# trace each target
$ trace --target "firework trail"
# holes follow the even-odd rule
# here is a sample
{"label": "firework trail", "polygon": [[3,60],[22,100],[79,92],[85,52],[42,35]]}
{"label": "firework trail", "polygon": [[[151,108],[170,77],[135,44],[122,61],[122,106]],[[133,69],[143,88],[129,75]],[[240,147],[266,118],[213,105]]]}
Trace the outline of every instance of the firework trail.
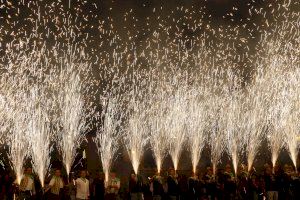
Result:
{"label": "firework trail", "polygon": [[155,159],[157,170],[158,173],[162,172],[161,171],[163,161],[167,154],[168,140],[168,136],[167,134],[168,128],[166,124],[166,115],[168,103],[167,102],[167,96],[164,91],[162,87],[157,90],[159,91],[155,90],[155,94],[153,94],[153,96],[148,118],[148,120],[150,128],[150,135],[149,140],[153,154]]}
{"label": "firework trail", "polygon": [[208,126],[208,108],[209,104],[207,96],[209,92],[203,87],[196,87],[191,89],[188,99],[188,116],[186,124],[187,130],[188,144],[191,155],[191,158],[193,169],[194,174],[196,174],[196,171],[199,160],[207,138],[206,133]]}
{"label": "firework trail", "polygon": [[39,178],[42,187],[44,188],[45,180],[48,171],[50,166],[50,154],[52,151],[52,147],[51,142],[53,139],[53,133],[50,128],[49,111],[52,107],[51,102],[46,100],[45,91],[39,87],[33,87],[30,91],[28,98],[28,105],[27,109],[28,115],[28,125],[27,136],[29,141],[30,149],[30,154],[34,171],[36,172]]}
{"label": "firework trail", "polygon": [[[7,140],[6,141],[9,147],[8,152],[8,157],[10,161],[13,170],[14,170],[16,177],[16,183],[20,185],[23,174],[23,166],[25,162],[26,158],[28,158],[30,154],[28,153],[30,152],[29,143],[27,135],[27,124],[28,120],[27,118],[27,114],[25,111],[26,107],[24,105],[20,106],[21,101],[22,102],[26,102],[26,98],[24,97],[19,97],[19,99],[15,99],[15,101],[10,101],[11,105],[9,106],[13,106],[12,103],[17,103],[11,111],[10,114],[12,118],[11,127],[11,133],[7,136]],[[19,94],[21,95],[19,96],[23,95],[25,94]]]}
{"label": "firework trail", "polygon": [[180,87],[176,89],[175,88],[174,94],[169,96],[169,102],[168,113],[166,117],[167,122],[167,126],[169,130],[168,139],[169,144],[168,145],[168,151],[171,157],[175,171],[178,169],[179,162],[186,138],[186,133],[185,124],[187,116],[186,117],[187,109],[187,98],[186,87]]}
{"label": "firework trail", "polygon": [[103,169],[105,176],[105,182],[107,183],[109,178],[109,174],[111,167],[112,163],[115,158],[120,145],[120,140],[122,133],[120,130],[122,124],[123,114],[122,110],[119,109],[119,104],[120,102],[117,97],[111,97],[108,99],[103,99],[102,108],[103,110],[100,117],[104,120],[100,130],[94,139],[97,147],[98,153],[101,159]]}
{"label": "firework trail", "polygon": [[59,77],[62,84],[58,93],[58,103],[60,120],[59,127],[60,132],[57,136],[58,138],[57,142],[57,146],[68,175],[74,162],[77,152],[76,152],[85,138],[85,134],[91,124],[86,120],[92,115],[92,111],[85,109],[84,97],[82,93],[83,87],[83,81],[80,76],[81,74],[77,71],[76,67],[82,67],[82,65],[77,66],[71,63],[67,63],[71,65],[69,69],[62,69],[61,73]]}
{"label": "firework trail", "polygon": [[146,119],[147,116],[145,104],[142,102],[137,102],[137,100],[133,98],[134,99],[130,102],[130,106],[132,109],[132,113],[129,114],[128,121],[127,129],[124,135],[124,142],[130,158],[135,174],[138,174],[138,170],[145,148],[145,147],[148,142],[148,129]]}

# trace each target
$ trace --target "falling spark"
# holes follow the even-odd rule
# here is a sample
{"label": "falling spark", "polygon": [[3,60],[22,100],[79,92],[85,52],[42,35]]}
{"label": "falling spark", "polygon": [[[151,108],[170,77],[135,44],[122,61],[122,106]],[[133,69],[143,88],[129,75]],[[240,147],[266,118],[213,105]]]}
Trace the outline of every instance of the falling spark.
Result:
{"label": "falling spark", "polygon": [[262,87],[257,85],[251,86],[253,85],[247,87],[247,92],[244,99],[245,101],[242,110],[243,113],[242,118],[243,127],[242,125],[242,132],[244,133],[245,147],[245,151],[247,159],[248,169],[248,173],[252,169],[253,163],[258,152],[259,147],[265,135],[267,125],[265,104],[262,99],[263,95],[259,93],[262,91],[258,88]]}
{"label": "falling spark", "polygon": [[24,113],[24,110],[18,109],[18,112],[14,112],[12,125],[11,132],[8,136],[7,141],[9,148],[8,153],[8,157],[10,161],[13,170],[14,170],[16,177],[16,182],[19,186],[20,185],[22,177],[23,177],[23,167],[25,160],[29,155],[29,143],[28,138],[26,134],[27,129],[26,124],[26,113]]}
{"label": "falling spark", "polygon": [[167,122],[166,122],[169,130],[168,139],[169,144],[168,147],[168,151],[172,159],[173,164],[175,171],[178,169],[179,162],[186,138],[186,132],[185,127],[186,115],[187,103],[186,98],[187,94],[185,88],[178,88],[174,95],[170,96],[169,103],[169,109],[167,117]]}
{"label": "falling spark", "polygon": [[61,131],[58,135],[57,146],[68,175],[70,172],[76,156],[77,154],[77,150],[80,146],[85,137],[84,133],[88,128],[90,124],[86,122],[91,113],[86,112],[82,93],[83,85],[80,75],[71,63],[71,69],[61,69],[64,70],[71,70],[69,71],[62,71],[63,74],[60,76],[62,83],[61,90],[57,92],[59,92],[58,103],[60,111],[60,126],[62,127]]}
{"label": "falling spark", "polygon": [[31,160],[32,160],[32,165],[34,170],[37,174],[39,178],[42,188],[44,188],[45,180],[48,171],[50,166],[50,154],[52,151],[52,147],[51,143],[53,135],[52,131],[50,129],[50,123],[48,115],[49,113],[48,109],[52,106],[43,98],[46,98],[44,92],[41,88],[35,87],[30,92],[29,97],[27,103],[29,104],[28,108],[29,118],[27,136],[29,140]]}
{"label": "falling spark", "polygon": [[153,101],[151,104],[150,113],[148,117],[149,124],[150,128],[150,135],[149,139],[152,151],[155,159],[158,174],[159,172],[160,174],[162,167],[162,165],[163,161],[167,154],[168,140],[168,136],[167,134],[168,128],[165,122],[167,109],[167,101],[165,93],[165,91],[161,88],[153,94]]}
{"label": "falling spark", "polygon": [[191,89],[188,101],[188,116],[186,124],[187,130],[188,141],[189,149],[191,153],[191,158],[193,169],[194,174],[196,174],[196,171],[199,160],[207,138],[206,134],[208,118],[208,103],[207,93],[203,87],[195,88]]}
{"label": "falling spark", "polygon": [[138,174],[138,171],[141,160],[142,157],[145,149],[145,147],[148,141],[148,130],[146,120],[146,109],[144,104],[133,99],[131,102],[132,110],[133,108],[132,113],[129,114],[128,123],[127,128],[124,135],[124,142],[129,155],[132,165],[135,174]]}
{"label": "falling spark", "polygon": [[117,152],[119,148],[119,140],[122,133],[119,129],[120,129],[123,117],[122,111],[118,109],[117,103],[121,103],[115,98],[108,99],[103,99],[103,110],[101,116],[104,121],[102,126],[100,130],[94,139],[94,141],[96,144],[98,153],[101,159],[103,169],[105,176],[105,183],[107,183],[109,179],[109,175],[112,163],[114,161]]}

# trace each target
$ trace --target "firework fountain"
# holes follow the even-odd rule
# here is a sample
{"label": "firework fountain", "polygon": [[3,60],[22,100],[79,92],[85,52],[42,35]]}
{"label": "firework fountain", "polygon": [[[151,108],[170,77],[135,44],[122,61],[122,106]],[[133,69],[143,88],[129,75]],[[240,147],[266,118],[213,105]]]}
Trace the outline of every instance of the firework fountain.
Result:
{"label": "firework fountain", "polygon": [[148,129],[146,120],[147,114],[146,112],[147,110],[144,103],[142,102],[138,102],[134,97],[133,99],[130,103],[130,105],[132,109],[132,113],[129,114],[127,129],[124,135],[124,142],[130,158],[135,174],[138,174],[138,170],[145,148],[145,147],[148,142]]}
{"label": "firework fountain", "polygon": [[[44,68],[40,69],[39,66],[42,65],[47,69],[47,59],[45,59],[45,48],[38,48],[37,45],[30,49],[29,48],[29,40],[33,39],[33,35],[26,40],[19,40],[13,41],[7,45],[7,52],[5,59],[9,60],[8,64],[5,67],[5,72],[1,75],[6,78],[4,83],[8,86],[3,88],[6,92],[6,115],[9,116],[7,123],[9,128],[7,137],[8,149],[8,156],[11,165],[16,175],[16,183],[20,184],[23,174],[23,168],[25,160],[31,156],[33,167],[38,176],[42,186],[44,186],[44,181],[46,173],[50,163],[50,155],[51,150],[50,145],[51,140],[49,138],[50,133],[48,128],[50,123],[46,118],[47,110],[52,107],[48,105],[43,105],[46,107],[40,108],[41,105],[46,103],[43,91],[39,92],[40,87],[37,86],[38,83],[44,86],[46,82],[40,81],[46,77],[43,74]],[[36,95],[42,95],[39,97]]]}
{"label": "firework fountain", "polygon": [[[25,134],[20,127],[19,120],[21,119],[16,118],[16,121],[18,121],[18,122],[14,122],[14,126],[12,130],[14,130],[14,133],[8,136],[7,143],[8,141],[9,148],[8,152],[8,156],[10,160],[13,171],[14,170],[16,177],[16,182],[19,186],[20,185],[23,175],[23,167],[25,160],[28,156],[29,149],[28,146],[28,139]],[[24,125],[22,124],[21,124],[22,127]]]}
{"label": "firework fountain", "polygon": [[101,128],[94,139],[97,147],[98,153],[101,159],[103,169],[105,176],[105,183],[107,183],[109,178],[109,173],[111,168],[112,162],[113,162],[119,147],[120,137],[122,133],[120,129],[123,117],[123,112],[120,111],[118,103],[120,103],[116,97],[115,98],[103,99],[101,116],[103,123]]}
{"label": "firework fountain", "polygon": [[[20,106],[18,109],[13,109],[14,111],[9,113],[12,114],[13,119],[11,123],[11,132],[7,137],[7,142],[9,146],[8,155],[8,157],[10,160],[13,171],[14,170],[16,177],[16,183],[19,185],[23,176],[23,167],[25,160],[29,155],[29,143],[27,135],[27,127],[25,122],[27,122],[25,108],[23,104],[23,106],[17,105]],[[21,99],[26,100],[25,97]],[[18,101],[11,101],[14,102],[20,102]]]}
{"label": "firework fountain", "polygon": [[257,154],[262,141],[263,140],[266,127],[265,110],[266,107],[264,106],[261,94],[260,95],[260,90],[256,87],[249,86],[246,90],[245,99],[244,105],[242,109],[243,114],[242,117],[242,131],[244,134],[245,150],[247,161],[248,169],[248,173],[252,169],[253,163]]}
{"label": "firework fountain", "polygon": [[150,135],[149,139],[152,151],[155,159],[157,170],[158,173],[162,172],[161,171],[163,160],[166,157],[167,153],[168,138],[167,133],[168,130],[165,122],[166,116],[167,103],[166,98],[167,95],[164,92],[162,88],[160,88],[154,95],[153,101],[151,104],[151,106],[148,118],[150,129]]}
{"label": "firework fountain", "polygon": [[[216,174],[217,165],[218,165],[221,159],[221,157],[225,149],[225,138],[224,133],[222,130],[222,125],[221,120],[223,117],[224,111],[224,100],[220,95],[218,89],[215,87],[211,87],[211,91],[212,93],[208,98],[209,103],[210,101],[209,114],[209,128],[208,145],[210,149],[211,155],[211,160],[213,168],[213,173]],[[212,79],[218,82],[218,81],[214,79],[216,78],[212,76]],[[218,87],[217,83],[216,86]]]}
{"label": "firework fountain", "polygon": [[187,98],[186,87],[180,87],[176,89],[175,88],[174,94],[169,97],[169,102],[168,113],[166,117],[168,130],[169,130],[168,139],[169,144],[168,145],[168,151],[171,157],[175,171],[178,169],[178,166],[181,154],[184,147],[184,144],[186,140],[186,133],[185,124],[186,120]]}
{"label": "firework fountain", "polygon": [[233,94],[229,94],[228,101],[225,111],[228,114],[225,114],[225,118],[221,120],[225,120],[224,125],[225,123],[225,129],[224,129],[226,137],[226,145],[228,153],[231,157],[235,174],[236,176],[237,174],[237,169],[239,161],[240,158],[243,152],[244,144],[242,138],[243,140],[243,135],[241,134],[245,134],[241,131],[241,116],[243,113],[241,112],[242,96],[238,91],[233,91]]}
{"label": "firework fountain", "polygon": [[39,178],[42,188],[44,188],[45,180],[48,170],[50,166],[50,154],[52,150],[51,142],[53,139],[53,133],[50,127],[50,116],[49,118],[50,111],[48,110],[52,108],[51,102],[46,99],[46,94],[44,90],[40,87],[36,86],[30,90],[30,93],[28,99],[28,125],[27,136],[29,141],[30,151],[29,151],[31,156],[32,164],[34,170],[37,174]]}
{"label": "firework fountain", "polygon": [[60,111],[60,120],[61,133],[57,135],[58,139],[57,144],[58,149],[62,157],[63,162],[68,175],[74,162],[75,158],[77,154],[77,150],[80,146],[85,137],[84,136],[85,131],[87,130],[90,124],[87,122],[87,118],[91,116],[91,112],[86,112],[84,105],[84,101],[82,91],[84,86],[81,79],[80,74],[77,70],[87,65],[83,64],[75,65],[77,64],[66,62],[68,69],[62,69],[60,77],[61,84],[61,89],[58,93],[58,104]]}
{"label": "firework fountain", "polygon": [[196,87],[191,89],[188,100],[188,109],[187,111],[189,116],[186,123],[187,131],[188,143],[189,149],[191,153],[191,158],[193,169],[194,174],[196,174],[196,171],[199,160],[207,138],[206,133],[208,125],[208,103],[207,93],[206,88],[202,87]]}
{"label": "firework fountain", "polygon": [[[21,180],[23,163],[28,154],[32,155],[33,167],[43,186],[50,160],[51,143],[54,130],[57,147],[68,175],[70,172],[79,148],[85,137],[84,133],[90,128],[94,108],[87,95],[90,91],[91,60],[99,69],[113,61],[114,70],[119,67],[124,75],[117,74],[114,78],[135,79],[128,73],[138,65],[156,70],[162,68],[170,73],[171,79],[163,81],[164,89],[156,89],[156,81],[147,93],[148,83],[139,88],[130,88],[130,84],[124,83],[124,92],[130,94],[125,103],[114,95],[103,101],[102,124],[95,140],[105,173],[106,180],[118,147],[117,142],[122,135],[136,174],[144,151],[149,138],[159,173],[164,159],[169,152],[176,171],[178,168],[180,157],[186,141],[190,152],[194,173],[201,156],[201,152],[206,140],[210,148],[214,174],[225,149],[232,159],[235,173],[242,154],[245,150],[249,171],[253,165],[259,147],[265,136],[271,149],[273,167],[275,165],[280,151],[283,146],[287,149],[296,168],[299,145],[299,32],[299,13],[293,11],[293,1],[285,0],[280,4],[276,2],[267,8],[271,11],[274,22],[266,20],[264,29],[242,19],[233,26],[213,28],[212,18],[208,16],[208,22],[203,21],[203,7],[198,18],[194,19],[195,10],[179,7],[164,16],[157,16],[161,20],[145,19],[143,32],[134,29],[140,25],[137,19],[131,16],[133,12],[126,12],[121,36],[115,31],[114,20],[108,16],[108,23],[96,14],[84,14],[81,5],[90,5],[88,1],[71,5],[65,14],[64,7],[60,2],[45,6],[44,13],[40,12],[42,3],[8,2],[3,8],[14,12],[2,12],[12,13],[0,27],[1,33],[11,33],[12,44],[18,44],[17,50],[8,48],[4,51],[0,47],[0,52],[5,54],[4,63],[16,67],[2,70],[10,76],[18,78],[17,82],[12,78],[8,80],[1,77],[0,100],[0,130],[9,145],[8,156],[17,177],[17,183]],[[255,54],[262,62],[257,67],[266,68],[257,74],[250,74],[249,79],[255,80],[251,84],[239,79],[242,74],[234,75],[231,68],[240,69],[247,59],[242,58],[240,54],[244,50],[250,53],[247,41],[241,34],[254,38],[253,32],[247,30],[253,25],[262,35],[259,42],[262,49]],[[198,79],[206,72],[202,70],[202,64],[213,71],[203,82],[186,77],[182,78],[181,73],[200,73]],[[25,17],[24,26],[18,16],[23,9],[15,10],[17,5],[26,6],[33,11],[31,16]],[[238,9],[234,7],[231,13],[227,13],[224,17],[235,23],[234,16]],[[265,15],[263,9],[250,9],[248,15]],[[76,20],[69,16],[71,9],[77,14]],[[22,82],[20,78],[15,75],[22,72],[26,81]],[[180,19],[176,18],[177,13],[181,13],[185,16]],[[49,80],[44,80],[49,72],[53,73]],[[18,88],[14,86],[7,90],[9,84],[18,84]],[[101,20],[91,26],[92,19]],[[92,4],[93,9],[98,10],[97,4]],[[128,57],[125,69],[122,63]],[[101,84],[114,87],[105,81]],[[158,8],[152,12],[159,15]],[[185,25],[183,30],[179,27],[181,23]],[[202,34],[202,29],[210,33]],[[122,41],[124,35],[129,40]],[[21,150],[28,148],[30,153]],[[85,55],[91,53],[93,58]],[[0,34],[1,42],[4,37]],[[46,69],[39,69],[42,65]],[[170,25],[169,20],[175,23]],[[121,129],[126,130],[123,134]]]}
{"label": "firework fountain", "polygon": [[[289,73],[283,71],[281,64],[280,64],[282,60],[276,56],[268,69],[269,71],[266,72],[266,79],[264,80],[269,80],[267,86],[269,90],[267,94],[268,102],[267,119],[269,123],[269,126],[267,134],[267,138],[270,150],[271,150],[271,159],[273,167],[275,166],[281,149],[283,147],[284,143],[283,144],[284,138],[285,128],[288,124],[289,115],[291,108],[291,101],[290,94],[285,90],[288,86],[288,79],[287,74]],[[280,66],[278,68],[275,66]]]}
{"label": "firework fountain", "polygon": [[291,111],[291,113],[287,121],[288,121],[287,124],[288,125],[285,130],[284,139],[284,144],[289,153],[289,154],[297,173],[297,159],[300,146],[299,143],[300,143],[299,140],[299,124],[293,120],[295,119],[293,118],[297,118],[298,120],[299,114],[297,111]]}
{"label": "firework fountain", "polygon": [[290,93],[292,100],[291,110],[287,119],[287,123],[285,129],[284,138],[285,146],[288,151],[297,172],[297,159],[300,146],[300,138],[299,125],[300,125],[298,121],[299,117],[300,106],[299,103],[299,93],[300,95],[299,88],[299,77],[300,74],[299,69],[295,69],[290,72],[289,80],[290,86],[288,89],[289,94]]}

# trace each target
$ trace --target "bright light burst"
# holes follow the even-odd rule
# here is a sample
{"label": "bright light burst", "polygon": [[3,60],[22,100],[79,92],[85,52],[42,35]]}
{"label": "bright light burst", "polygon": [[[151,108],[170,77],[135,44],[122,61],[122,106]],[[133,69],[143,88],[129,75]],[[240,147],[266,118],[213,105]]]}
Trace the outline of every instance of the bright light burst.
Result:
{"label": "bright light burst", "polygon": [[158,173],[160,173],[162,168],[162,165],[163,161],[167,154],[168,140],[168,128],[166,124],[166,115],[168,103],[166,100],[167,100],[167,96],[162,88],[159,88],[153,95],[153,96],[149,113],[150,113],[148,117],[148,121],[150,128],[150,135],[149,140],[153,154],[155,159],[157,170]]}
{"label": "bright light burst", "polygon": [[170,95],[168,102],[169,106],[168,109],[168,113],[166,117],[168,130],[168,151],[171,157],[175,171],[178,169],[179,162],[186,138],[186,133],[185,124],[187,116],[186,117],[187,111],[186,113],[187,105],[187,92],[186,87],[180,87],[176,89],[175,88],[174,94]]}
{"label": "bright light burst", "polygon": [[196,174],[196,171],[199,160],[207,138],[208,119],[208,114],[209,116],[208,109],[209,103],[207,96],[209,94],[206,88],[200,86],[200,87],[191,88],[189,92],[187,113],[188,117],[186,119],[186,123],[188,143],[189,150],[191,154],[191,158],[193,169],[194,174]]}
{"label": "bright light burst", "polygon": [[235,80],[235,77],[229,77],[229,84],[232,84],[228,89],[226,98],[226,104],[222,121],[224,128],[226,141],[226,145],[228,153],[231,157],[235,174],[237,176],[237,171],[238,165],[244,149],[244,143],[243,136],[244,132],[242,132],[242,126],[245,124],[242,124],[242,115],[244,114],[242,111],[243,97],[241,93],[239,84],[240,84],[239,80]]}
{"label": "bright light burst", "polygon": [[129,155],[135,174],[138,174],[138,171],[141,160],[142,157],[145,149],[145,147],[148,142],[148,129],[146,119],[146,108],[144,104],[133,99],[130,103],[130,105],[132,109],[132,113],[130,113],[128,119],[128,123],[126,131],[124,135],[124,142]]}
{"label": "bright light burst", "polygon": [[120,129],[123,117],[123,112],[119,109],[119,105],[120,101],[116,97],[112,97],[108,99],[103,99],[101,116],[103,123],[94,140],[96,144],[97,148],[102,164],[103,169],[105,176],[105,183],[107,183],[109,179],[109,175],[112,163],[115,158],[120,145],[120,140],[122,133]]}
{"label": "bright light burst", "polygon": [[258,89],[262,86],[253,86],[249,85],[246,89],[246,93],[244,97],[245,101],[242,110],[243,114],[241,119],[243,124],[241,131],[244,133],[245,150],[247,161],[248,169],[248,173],[252,169],[255,158],[257,154],[262,141],[265,135],[266,130],[267,126],[266,113],[266,105],[262,99],[263,97],[260,92],[263,90]]}
{"label": "bright light burst", "polygon": [[[24,163],[26,158],[29,157],[29,143],[27,135],[27,126],[26,122],[28,121],[25,110],[23,109],[27,108],[21,107],[17,109],[14,108],[14,112],[10,113],[12,118],[11,127],[11,132],[7,137],[7,143],[9,146],[8,153],[8,157],[10,161],[12,168],[14,171],[16,176],[16,180],[17,184],[20,184],[23,176],[23,169]],[[17,100],[22,100],[26,102],[26,98],[22,98]],[[19,101],[15,101],[13,102],[18,102],[19,104]],[[19,105],[14,105],[17,106],[21,106]]]}
{"label": "bright light burst", "polygon": [[[255,0],[248,4],[249,10],[248,16],[236,23],[235,15],[238,10],[235,6],[222,18],[236,24],[220,25],[214,27],[211,16],[205,17],[205,5],[199,9],[179,7],[169,12],[162,7],[152,9],[156,19],[149,17],[144,21],[145,27],[142,32],[135,28],[140,26],[138,19],[133,16],[132,10],[125,13],[121,34],[117,32],[113,16],[104,20],[94,13],[85,15],[81,6],[89,5],[88,1],[74,4],[69,1],[69,10],[73,10],[79,17],[73,18],[60,1],[51,4],[20,1],[6,3],[4,7],[12,13],[0,27],[0,32],[12,38],[4,48],[0,48],[0,53],[6,55],[1,59],[0,100],[0,121],[1,143],[6,140],[9,145],[8,155],[19,182],[22,176],[22,167],[27,154],[23,149],[30,148],[33,166],[43,186],[49,164],[50,142],[55,131],[55,141],[68,175],[69,174],[80,146],[91,125],[95,109],[92,100],[93,96],[92,63],[101,69],[112,67],[105,75],[101,74],[101,89],[106,84],[113,88],[117,84],[116,79],[122,79],[124,84],[118,95],[128,92],[129,99],[118,100],[109,97],[102,114],[103,124],[95,139],[107,180],[110,167],[117,149],[120,129],[126,130],[123,136],[135,173],[137,173],[142,156],[149,139],[159,173],[168,150],[177,171],[181,154],[187,138],[187,146],[190,151],[193,168],[195,173],[205,141],[210,148],[214,173],[225,149],[232,159],[235,173],[244,151],[247,157],[248,171],[252,167],[260,145],[265,136],[268,141],[272,156],[271,162],[275,165],[282,147],[286,147],[295,166],[299,147],[299,79],[299,12],[293,10],[297,2],[286,0],[270,4],[265,8],[257,9]],[[262,34],[253,57],[249,56],[250,52],[249,42],[256,38],[255,32]],[[167,75],[151,81],[153,74],[147,73],[148,68],[152,71],[164,69]],[[23,10],[17,7],[25,6],[32,11],[32,15],[24,17],[24,27],[19,17]],[[247,72],[247,64],[259,73],[249,73],[249,82],[244,76]],[[261,26],[251,21],[258,16],[263,16],[263,21]],[[233,74],[232,69],[243,68],[243,73]],[[162,81],[163,89],[156,89],[159,85],[158,80]],[[91,4],[92,9],[99,10],[96,4]],[[177,13],[181,13],[183,17],[178,20]],[[131,89],[136,84],[143,87]],[[1,46],[4,37],[0,34]],[[28,104],[21,103],[27,98]],[[88,24],[95,19],[96,24]],[[41,14],[41,6],[45,8]],[[135,81],[136,75],[141,77]],[[196,79],[190,78],[195,74]],[[161,10],[164,15],[159,15]],[[204,76],[205,81],[200,80]]]}
{"label": "bright light burst", "polygon": [[59,118],[60,119],[59,126],[60,131],[57,135],[58,139],[57,142],[57,146],[68,175],[74,162],[75,158],[77,154],[77,150],[80,146],[82,142],[85,138],[85,134],[88,129],[90,124],[87,120],[92,114],[92,112],[88,112],[89,110],[85,108],[83,92],[84,88],[84,84],[82,81],[80,70],[81,68],[86,66],[86,63],[77,65],[71,61],[66,61],[61,64],[65,63],[66,69],[62,68],[59,76],[61,85],[60,86],[57,99],[58,100]]}
{"label": "bright light burst", "polygon": [[34,170],[37,174],[39,178],[42,187],[44,187],[46,175],[50,166],[50,154],[52,150],[51,142],[53,139],[53,133],[50,128],[49,111],[52,107],[51,102],[47,99],[45,91],[39,87],[33,87],[30,91],[27,101],[28,105],[26,112],[28,112],[28,129],[26,134],[28,138],[30,147],[30,152],[29,150],[31,156],[32,164]]}

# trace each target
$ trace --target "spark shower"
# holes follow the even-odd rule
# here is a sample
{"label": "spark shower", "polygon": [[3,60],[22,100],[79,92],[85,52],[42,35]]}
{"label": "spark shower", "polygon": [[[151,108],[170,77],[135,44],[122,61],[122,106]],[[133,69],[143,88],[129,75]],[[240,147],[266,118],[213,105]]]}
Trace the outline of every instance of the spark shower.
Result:
{"label": "spark shower", "polygon": [[[51,154],[56,148],[68,176],[71,171],[87,132],[91,130],[96,130],[95,144],[107,182],[110,170],[121,148],[125,149],[133,169],[137,175],[146,147],[151,149],[158,173],[162,170],[166,157],[170,156],[175,170],[180,169],[181,156],[190,156],[192,171],[196,173],[203,149],[208,147],[214,172],[225,154],[229,156],[236,174],[240,163],[245,163],[250,171],[255,164],[255,159],[264,140],[268,142],[271,164],[276,165],[280,151],[284,148],[288,151],[292,162],[296,169],[300,140],[299,125],[300,107],[300,73],[299,66],[300,22],[299,13],[292,9],[297,2],[286,1],[262,7],[254,1],[248,4],[248,17],[230,25],[216,25],[204,6],[200,9],[179,7],[162,15],[163,7],[152,9],[152,15],[145,19],[143,33],[137,29],[139,20],[132,15],[132,9],[124,14],[124,31],[117,31],[113,17],[104,18],[93,12],[84,13],[82,8],[89,2],[79,3],[68,8],[60,2],[43,5],[36,1],[14,3],[7,1],[4,7],[9,16],[0,27],[2,44],[0,70],[0,117],[1,145],[7,145],[9,162],[20,184],[25,160],[29,159],[43,187],[50,166]],[[239,9],[235,6],[222,17],[234,23],[234,15]],[[28,17],[20,19],[23,11],[20,6],[30,10]],[[254,18],[262,19],[259,23],[253,22]],[[254,47],[249,44],[255,40],[258,41]],[[173,13],[182,13],[180,19]],[[189,155],[183,154],[184,149],[188,151]],[[187,30],[194,34],[187,36]],[[93,9],[100,9],[93,4]],[[130,22],[130,28],[125,27]]]}

